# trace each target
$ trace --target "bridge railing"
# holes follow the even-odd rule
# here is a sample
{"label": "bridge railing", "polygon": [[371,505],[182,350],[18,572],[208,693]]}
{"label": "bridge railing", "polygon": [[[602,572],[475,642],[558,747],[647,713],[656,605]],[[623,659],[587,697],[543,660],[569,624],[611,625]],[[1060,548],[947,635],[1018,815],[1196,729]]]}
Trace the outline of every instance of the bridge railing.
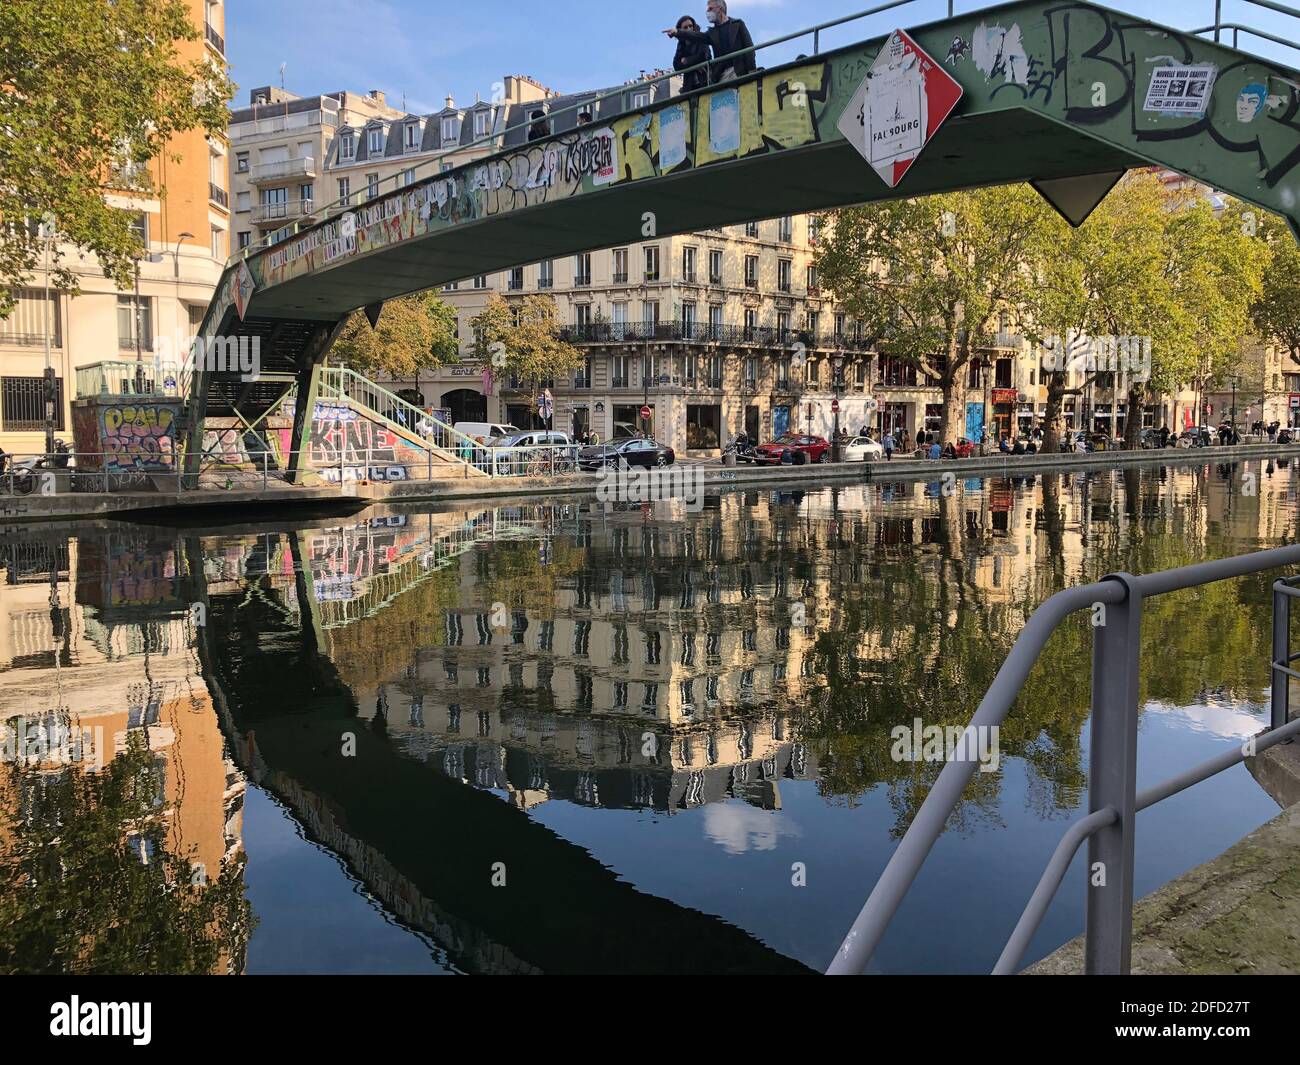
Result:
{"label": "bridge railing", "polygon": [[[1269,32],[1258,27],[1236,22],[1227,22],[1223,21],[1222,0],[1215,0],[1215,20],[1213,24],[1191,31],[1193,35],[1199,36],[1212,33],[1215,41],[1222,43],[1225,31],[1232,30],[1232,47],[1239,48],[1240,34],[1244,33],[1290,49],[1300,57],[1300,46],[1294,38],[1288,39]],[[1241,2],[1261,9],[1285,15],[1300,20],[1300,9],[1293,8],[1273,0],[1241,0]],[[1295,29],[1300,32],[1300,25]]]}
{"label": "bridge railing", "polygon": [[[303,228],[318,224],[339,210],[377,199],[408,184],[410,172],[419,172],[421,177],[442,173],[442,163],[449,156],[483,148],[503,148],[506,130],[494,130],[465,144],[461,144],[416,163],[405,172],[380,179],[375,196],[359,202],[357,192],[326,202],[284,228],[266,235],[242,249],[227,261],[232,263],[295,235]],[[735,56],[753,54],[811,37],[811,55],[821,54],[823,34],[854,22],[922,2],[918,0],[891,0],[878,5],[761,42],[731,54]],[[1233,46],[1237,47],[1239,33],[1246,33],[1300,51],[1295,42],[1244,24],[1223,22],[1221,0],[1215,0],[1215,23],[1202,29],[1186,31],[1194,36],[1212,32],[1217,43],[1223,31],[1231,29],[1234,35]],[[545,120],[549,123],[562,116],[578,114],[606,101],[625,99],[629,88],[626,84],[607,92],[585,97],[575,103],[547,112]],[[638,87],[656,85],[690,73],[709,71],[719,60],[711,59],[680,70],[651,75],[635,83]],[[1257,7],[1282,14],[1300,17],[1300,11],[1272,0],[1242,0]],[[954,1],[947,0],[947,17],[954,17]]]}
{"label": "bridge railing", "polygon": [[[885,3],[759,43],[731,54],[729,58],[752,54],[805,38],[812,37],[812,54],[820,54],[822,34],[829,30],[882,13],[921,2],[921,0],[891,0]],[[370,202],[409,184],[409,171],[442,174],[441,164],[446,157],[479,148],[501,148],[506,130],[494,131],[414,164],[407,172],[380,179],[377,193],[364,202]],[[233,262],[295,235],[303,228],[308,228],[325,220],[334,212],[350,205],[356,206],[356,193],[324,203],[310,215],[247,246],[227,262]],[[620,100],[626,97],[630,86],[624,85],[607,92],[585,97],[576,103],[548,112],[545,120],[550,124],[559,116],[576,115],[608,100]],[[690,73],[709,71],[719,60],[711,59],[680,70],[647,76],[635,83],[638,88],[671,81]],[[947,0],[948,16],[953,16],[953,0]],[[603,123],[607,116],[600,116]]]}
{"label": "bridge railing", "polygon": [[[957,757],[947,762],[837,952],[828,974],[859,973],[865,968],[975,772],[981,734],[997,728],[1005,718],[1049,638],[1065,618],[1085,608],[1093,613],[1089,813],[1075,822],[1063,836],[993,970],[994,974],[1015,974],[1080,845],[1088,841],[1085,968],[1088,974],[1125,974],[1129,973],[1132,927],[1135,816],[1140,811],[1300,733],[1300,717],[1288,722],[1286,698],[1275,699],[1270,729],[1156,786],[1137,792],[1136,771],[1141,615],[1146,598],[1300,563],[1300,544],[1143,575],[1113,574],[1096,583],[1064,589],[1049,598],[1032,614],[956,746]],[[1279,581],[1275,586],[1273,685],[1286,685],[1292,674],[1288,637],[1289,610],[1275,604],[1300,594],[1292,581]],[[1091,875],[1101,862],[1105,872],[1104,886],[1093,886]]]}

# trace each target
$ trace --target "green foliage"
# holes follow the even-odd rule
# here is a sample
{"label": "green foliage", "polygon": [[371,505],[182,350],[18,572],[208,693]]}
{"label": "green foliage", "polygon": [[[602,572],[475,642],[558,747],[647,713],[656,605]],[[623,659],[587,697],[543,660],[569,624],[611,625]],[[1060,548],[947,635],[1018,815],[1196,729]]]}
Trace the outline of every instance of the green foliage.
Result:
{"label": "green foliage", "polygon": [[[218,875],[196,885],[188,857],[168,852],[159,808],[163,797],[154,755],[137,734],[132,733],[126,751],[98,773],[71,767],[56,775],[16,764],[8,767],[11,796],[22,797],[24,819],[0,856],[0,973],[141,974],[203,974],[215,972],[224,962],[232,973],[241,971],[253,917],[243,891],[243,861],[226,863]],[[128,846],[128,835],[153,850],[147,865]]]}
{"label": "green foliage", "polygon": [[995,331],[1001,310],[1017,310],[1027,299],[1034,279],[1025,264],[1032,249],[1043,244],[1042,231],[1053,226],[1054,214],[1030,188],[1017,185],[930,196],[921,199],[884,201],[832,212],[816,253],[817,275],[849,312],[862,319],[883,350],[911,363],[943,389],[947,435],[957,429],[967,367]]}
{"label": "green foliage", "polygon": [[1271,254],[1264,272],[1259,297],[1251,308],[1253,323],[1261,337],[1276,339],[1296,365],[1300,365],[1300,244],[1283,220],[1269,215],[1260,231]]}
{"label": "green foliage", "polygon": [[497,378],[514,376],[531,388],[535,395],[543,382],[569,374],[584,362],[582,350],[560,338],[560,325],[555,300],[548,295],[533,295],[512,303],[494,295],[480,314],[472,321],[476,331],[476,355],[485,369],[490,369]]}
{"label": "green foliage", "polygon": [[373,329],[363,311],[355,311],[331,350],[331,358],[367,376],[384,375],[397,379],[405,379],[456,359],[458,351],[456,311],[431,292],[427,291],[387,301],[384,305],[377,324]]}
{"label": "green foliage", "polygon": [[[202,31],[192,23],[191,6],[181,0],[5,0],[0,5],[0,127],[13,133],[0,138],[0,216],[7,224],[0,225],[0,316],[11,311],[15,292],[41,263],[45,247],[34,223],[52,218],[60,238],[80,253],[94,255],[107,276],[123,289],[130,288],[141,246],[130,228],[135,212],[109,206],[104,193],[126,186],[155,196],[145,164],[161,156],[173,134],[198,128],[217,134],[227,126],[226,105],[233,91],[223,71],[210,60],[187,62],[180,57],[176,42],[200,40]],[[51,256],[56,286],[77,293],[76,265],[55,247]]]}

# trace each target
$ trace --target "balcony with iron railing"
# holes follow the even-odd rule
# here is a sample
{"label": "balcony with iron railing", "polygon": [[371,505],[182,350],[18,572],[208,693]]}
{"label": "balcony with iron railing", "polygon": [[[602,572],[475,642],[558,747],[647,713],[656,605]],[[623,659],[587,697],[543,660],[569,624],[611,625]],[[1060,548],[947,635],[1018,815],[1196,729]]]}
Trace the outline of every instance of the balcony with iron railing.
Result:
{"label": "balcony with iron railing", "polygon": [[253,206],[250,213],[251,221],[257,225],[278,225],[288,221],[310,216],[314,211],[315,201],[310,199],[299,199],[281,202],[257,204]]}
{"label": "balcony with iron railing", "polygon": [[567,342],[577,344],[613,344],[643,342],[667,342],[706,343],[765,348],[793,348],[796,343],[801,343],[810,350],[831,351],[867,351],[872,346],[861,336],[799,330],[786,326],[723,324],[683,320],[662,321],[654,322],[592,322],[561,327],[560,337]]}
{"label": "balcony with iron railing", "polygon": [[613,274],[613,284],[620,285],[627,284],[628,280],[628,274],[626,270],[622,271],[615,271]]}
{"label": "balcony with iron railing", "polygon": [[209,182],[209,196],[210,202],[214,203],[224,208],[228,208],[229,204],[229,192],[214,182]]}
{"label": "balcony with iron railing", "polygon": [[230,141],[234,143],[262,136],[277,135],[290,131],[310,129],[322,126],[337,127],[339,119],[337,113],[320,109],[284,115],[278,115],[230,124],[228,131]]}
{"label": "balcony with iron railing", "polygon": [[223,58],[225,55],[225,46],[224,37],[214,28],[210,24],[205,22],[205,39]]}
{"label": "balcony with iron railing", "polygon": [[299,178],[314,178],[317,174],[316,162],[311,156],[274,162],[259,163],[251,166],[248,179],[255,184]]}

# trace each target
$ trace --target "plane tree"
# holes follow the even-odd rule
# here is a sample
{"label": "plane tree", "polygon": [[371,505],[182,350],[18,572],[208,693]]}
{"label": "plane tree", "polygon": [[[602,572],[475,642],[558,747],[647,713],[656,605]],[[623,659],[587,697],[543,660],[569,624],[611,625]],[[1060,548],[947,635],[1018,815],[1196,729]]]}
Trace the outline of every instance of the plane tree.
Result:
{"label": "plane tree", "polygon": [[910,364],[942,392],[944,440],[964,436],[964,403],[971,366],[982,361],[1004,311],[1016,316],[1029,299],[1034,281],[1028,258],[1045,244],[1044,227],[1054,227],[1055,216],[1045,202],[1026,185],[1009,185],[907,200],[882,201],[831,212],[816,254],[817,275],[845,309],[871,325],[882,353]]}

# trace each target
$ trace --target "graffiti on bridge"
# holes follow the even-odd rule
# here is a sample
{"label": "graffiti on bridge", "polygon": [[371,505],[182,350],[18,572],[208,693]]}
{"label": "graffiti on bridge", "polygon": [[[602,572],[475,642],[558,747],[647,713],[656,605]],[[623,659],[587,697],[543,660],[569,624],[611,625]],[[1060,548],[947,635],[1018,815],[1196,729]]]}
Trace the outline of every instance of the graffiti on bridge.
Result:
{"label": "graffiti on bridge", "polygon": [[332,482],[358,480],[387,481],[404,481],[409,479],[408,467],[404,459],[413,457],[413,449],[404,447],[397,434],[367,418],[346,404],[317,403],[313,416],[310,445],[310,456],[313,465],[324,479]]}

